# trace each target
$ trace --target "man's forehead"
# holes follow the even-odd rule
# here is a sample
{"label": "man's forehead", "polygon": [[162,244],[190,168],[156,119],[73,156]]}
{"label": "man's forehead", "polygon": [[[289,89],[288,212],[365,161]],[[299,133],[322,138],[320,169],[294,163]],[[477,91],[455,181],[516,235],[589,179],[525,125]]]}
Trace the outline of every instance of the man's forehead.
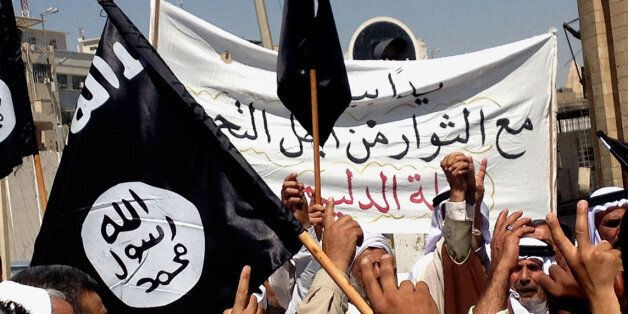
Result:
{"label": "man's forehead", "polygon": [[624,213],[627,205],[628,207],[628,203],[623,206],[618,206],[610,207],[604,211],[602,211],[595,213],[595,224],[597,228],[604,221],[606,221],[612,219],[620,219],[622,218]]}
{"label": "man's forehead", "polygon": [[553,237],[552,239],[551,233],[548,226],[546,225],[539,225],[534,228],[534,232],[530,234],[523,236],[526,237],[533,238],[548,243],[548,244],[553,242]]}
{"label": "man's forehead", "polygon": [[624,206],[616,206],[608,208],[607,210],[596,213],[596,216],[603,217],[619,217],[623,216],[624,213],[626,208],[625,206],[628,206],[628,203]]}
{"label": "man's forehead", "polygon": [[542,267],[543,263],[540,259],[536,258],[520,258],[519,261],[519,265],[522,266],[534,265],[537,266]]}

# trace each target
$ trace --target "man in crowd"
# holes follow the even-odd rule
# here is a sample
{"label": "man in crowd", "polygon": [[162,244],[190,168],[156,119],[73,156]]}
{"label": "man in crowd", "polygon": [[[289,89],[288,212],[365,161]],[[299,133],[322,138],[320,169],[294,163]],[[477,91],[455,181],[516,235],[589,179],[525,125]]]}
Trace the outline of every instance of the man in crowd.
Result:
{"label": "man in crowd", "polygon": [[487,163],[485,159],[481,161],[479,170],[476,174],[472,158],[461,153],[453,153],[446,156],[441,162],[441,167],[446,176],[450,190],[448,200],[436,209],[444,211],[444,218],[442,222],[442,234],[436,244],[433,255],[416,263],[411,272],[410,279],[414,282],[424,281],[429,287],[430,294],[437,304],[440,313],[466,313],[472,305],[476,303],[486,284],[486,276],[485,267],[488,267],[487,259],[481,256],[487,254],[483,250],[485,240],[490,241],[480,229],[488,228],[488,224],[484,227],[481,217],[481,206],[475,206],[481,204],[484,192],[483,183]]}
{"label": "man in crowd", "polygon": [[[576,233],[578,246],[574,246],[564,234],[555,214],[548,214],[547,219],[554,243],[563,257],[566,263],[550,266],[550,276],[542,272],[535,272],[531,274],[533,280],[543,287],[545,291],[555,299],[578,298],[582,297],[586,300],[592,313],[620,313],[620,303],[615,293],[615,280],[622,267],[621,262],[621,253],[612,247],[608,241],[603,240],[597,245],[592,243],[589,233],[588,206],[587,201],[580,201],[577,206]],[[506,213],[502,213],[497,221],[494,232],[492,250],[501,247],[493,256],[492,265],[495,265],[488,288],[474,309],[474,313],[496,313],[500,311],[507,312],[507,296],[505,292],[512,270],[516,268],[520,255],[518,242],[521,237],[534,231],[531,227],[524,225],[520,227],[510,219],[504,219]]]}
{"label": "man in crowd", "polygon": [[628,200],[625,196],[624,189],[617,187],[605,187],[595,191],[591,196],[591,202],[588,213],[589,225],[589,232],[592,244],[596,244],[604,240],[608,241],[612,244],[615,243],[619,234],[621,220],[628,205]]}
{"label": "man in crowd", "polygon": [[[290,262],[291,269],[287,267],[272,275],[269,281],[278,282],[277,278],[281,273],[282,277],[294,278],[294,284],[287,284],[275,283],[272,288],[275,293],[284,295],[289,294],[282,291],[290,288],[292,297],[288,304],[286,313],[296,313],[307,293],[311,290],[315,276],[322,269],[319,264],[306,249],[303,249],[295,255]],[[324,206],[313,203],[308,206],[305,196],[303,183],[298,181],[296,174],[290,174],[284,180],[281,196],[283,204],[293,212],[295,216],[309,231],[312,237],[318,238],[324,225],[323,218]],[[383,235],[375,233],[367,233],[362,238],[362,245],[356,249],[355,255],[351,260],[351,265],[357,260],[367,257],[375,263],[379,262],[382,255],[387,254],[392,254],[392,250],[387,240]],[[352,267],[348,274],[350,281],[359,292],[364,292],[360,283],[360,273],[358,267]],[[342,305],[348,308],[344,312],[358,312],[352,305],[348,305],[345,301]],[[286,275],[282,274],[286,270],[293,273]]]}
{"label": "man in crowd", "polygon": [[[580,201],[577,209],[576,232],[578,246],[574,246],[564,234],[556,216],[550,213],[547,218],[553,241],[558,250],[564,257],[565,265],[552,265],[554,269],[566,267],[569,277],[554,278],[554,271],[551,277],[533,266],[529,271],[533,280],[542,284],[553,297],[562,297],[553,293],[572,290],[569,286],[572,279],[587,302],[589,308],[592,313],[621,313],[620,303],[614,291],[614,284],[617,273],[621,270],[621,253],[605,240],[596,245],[592,244],[589,236],[587,215],[588,205],[586,201]],[[519,271],[523,249],[532,244],[545,245],[541,250],[549,250],[549,245],[541,241],[522,241],[522,238],[535,232],[535,228],[529,225],[531,220],[523,217],[521,211],[509,214],[505,209],[500,214],[495,225],[491,247],[492,260],[490,281],[476,304],[469,311],[473,313],[497,313],[504,314],[509,312],[509,287]],[[359,261],[360,272],[365,292],[374,312],[378,314],[399,313],[438,313],[438,308],[431,296],[427,285],[422,282],[415,284],[405,281],[397,285],[396,270],[394,260],[390,255],[384,254],[378,263],[372,263],[368,257]],[[330,200],[325,210],[324,221],[323,248],[337,267],[347,271],[362,231],[354,220],[346,216],[337,221],[333,219],[333,204]],[[318,271],[314,282],[300,309],[300,313],[343,313],[343,303],[347,299],[324,271]],[[248,296],[246,289],[239,289],[233,309],[226,310],[227,313],[254,313],[257,309],[257,302]],[[242,285],[242,277],[240,287],[248,287],[248,283]],[[245,267],[243,275],[250,270]]]}
{"label": "man in crowd", "polygon": [[[335,266],[346,274],[348,274],[350,265],[353,263],[357,246],[362,244],[363,238],[363,233],[361,228],[358,223],[349,216],[343,216],[336,220],[333,208],[334,204],[333,198],[329,198],[327,202],[323,216],[323,235],[322,248]],[[348,308],[347,298],[338,286],[331,278],[328,273],[321,269],[316,273],[310,289],[303,299],[299,307],[299,313],[345,313]]]}
{"label": "man in crowd", "polygon": [[0,283],[0,313],[33,314],[74,314],[75,312],[70,304],[67,302],[64,294],[54,289],[43,289],[20,284],[13,281],[4,281]]}
{"label": "man in crowd", "polygon": [[75,268],[64,265],[47,265],[45,266],[37,266],[26,268],[13,276],[12,280],[20,284],[47,289],[52,289],[57,290],[64,294],[74,310],[78,314],[97,314],[108,313],[96,291],[98,286],[95,280],[85,273]]}
{"label": "man in crowd", "polygon": [[[510,298],[510,303],[514,313],[532,313],[536,314],[547,313],[549,307],[547,295],[543,289],[534,281],[533,276],[539,272],[548,272],[553,260],[554,251],[549,244],[533,237],[531,233],[521,238],[519,242],[519,260],[517,265],[512,271],[510,278],[510,287],[511,291]],[[538,228],[545,228],[546,224],[540,224],[535,229],[534,234]],[[533,227],[533,222],[527,226]]]}

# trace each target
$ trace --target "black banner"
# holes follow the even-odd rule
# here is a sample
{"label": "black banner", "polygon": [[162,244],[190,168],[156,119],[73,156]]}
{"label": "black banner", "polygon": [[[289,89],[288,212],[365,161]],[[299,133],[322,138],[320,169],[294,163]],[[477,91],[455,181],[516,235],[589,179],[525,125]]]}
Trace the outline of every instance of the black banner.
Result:
{"label": "black banner", "polygon": [[11,0],[0,0],[0,179],[11,173],[14,167],[22,164],[22,157],[35,154],[38,150],[37,143],[25,76],[24,64],[21,57],[20,40],[12,5]]}
{"label": "black banner", "polygon": [[331,7],[329,0],[318,0],[318,11],[314,12],[314,0],[286,0],[284,6],[282,27],[277,68],[278,95],[282,102],[293,114],[306,131],[312,134],[312,123],[310,81],[309,69],[317,69],[317,82],[320,144],[324,144],[332,132],[334,124],[348,106],[351,100],[351,93],[341,48]]}
{"label": "black banner", "polygon": [[297,237],[302,228],[274,194],[185,89],[153,48],[116,5],[111,2],[100,1],[109,17],[74,116],[69,137],[53,187],[41,230],[36,242],[32,264],[65,264],[85,270],[102,284],[101,295],[110,312],[165,313],[215,313],[232,306],[240,272],[244,264],[252,267],[251,289],[257,287],[301,247]]}

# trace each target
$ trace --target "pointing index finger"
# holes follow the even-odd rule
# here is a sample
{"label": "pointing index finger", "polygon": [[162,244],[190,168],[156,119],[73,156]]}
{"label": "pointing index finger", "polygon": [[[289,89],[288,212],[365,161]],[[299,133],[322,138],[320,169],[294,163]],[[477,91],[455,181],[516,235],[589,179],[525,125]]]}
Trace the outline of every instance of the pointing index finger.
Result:
{"label": "pointing index finger", "polygon": [[248,299],[248,294],[249,282],[251,269],[248,265],[243,267],[240,277],[238,286],[235,298],[233,309],[237,309],[242,310],[247,307]]}
{"label": "pointing index finger", "polygon": [[569,265],[574,262],[576,257],[575,254],[576,249],[570,241],[566,237],[563,232],[561,227],[555,214],[549,213],[547,216],[547,221],[555,244],[557,248],[558,248]]}
{"label": "pointing index finger", "polygon": [[575,231],[578,245],[585,249],[590,248],[591,244],[588,225],[588,202],[584,200],[580,200],[577,205],[576,222]]}
{"label": "pointing index finger", "polygon": [[329,198],[325,207],[323,214],[323,227],[327,227],[333,224],[334,222],[335,213],[333,208],[334,206],[334,200],[333,198]]}
{"label": "pointing index finger", "polygon": [[487,165],[487,159],[485,158],[483,158],[480,163],[480,166],[476,176],[476,180],[477,182],[481,182],[483,183],[486,173]]}

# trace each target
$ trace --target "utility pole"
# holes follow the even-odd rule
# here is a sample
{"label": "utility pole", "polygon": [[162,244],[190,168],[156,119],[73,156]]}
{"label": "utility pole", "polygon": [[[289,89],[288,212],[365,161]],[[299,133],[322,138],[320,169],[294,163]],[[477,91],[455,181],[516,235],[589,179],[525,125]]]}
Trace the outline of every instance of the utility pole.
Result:
{"label": "utility pole", "polygon": [[262,44],[262,46],[268,49],[274,49],[272,39],[267,16],[265,4],[264,0],[254,0],[260,32]]}
{"label": "utility pole", "polygon": [[0,271],[0,280],[9,280],[11,276],[10,238],[9,228],[10,206],[8,177],[0,180],[0,262],[1,266]]}

